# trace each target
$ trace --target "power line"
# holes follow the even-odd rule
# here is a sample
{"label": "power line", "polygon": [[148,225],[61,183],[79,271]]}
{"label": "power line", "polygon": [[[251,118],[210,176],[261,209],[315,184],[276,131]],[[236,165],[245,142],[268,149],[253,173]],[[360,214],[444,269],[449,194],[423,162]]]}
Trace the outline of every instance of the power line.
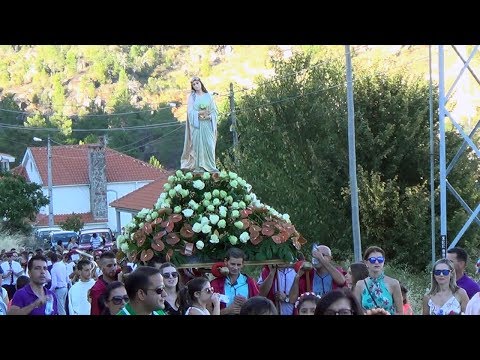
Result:
{"label": "power line", "polygon": [[[183,128],[184,125],[180,125],[175,129],[167,133],[162,135],[156,139],[152,140],[148,142],[132,148],[120,152],[119,149],[123,148],[125,146],[123,146],[119,148],[109,148],[116,151],[120,153],[121,154],[129,152],[154,143],[163,139],[182,128]],[[56,159],[72,159],[76,160],[85,158],[82,156],[67,156],[51,154]],[[72,149],[69,150],[72,150],[85,151],[84,149],[80,148],[76,148]],[[59,144],[63,146],[80,146],[78,145],[63,145],[57,142],[54,143]],[[112,157],[117,155],[110,155],[106,154],[105,157]],[[128,144],[129,147],[131,145],[135,143],[133,143],[132,144]]]}
{"label": "power line", "polygon": [[[118,131],[141,130],[154,129],[168,127],[178,125],[178,121],[173,121],[171,122],[162,123],[156,124],[135,126],[115,128],[106,128],[102,129],[98,128],[89,129],[73,128],[70,130],[73,132],[103,132]],[[31,127],[25,127],[25,126],[0,123],[0,128],[5,128],[15,130],[41,131],[61,132],[61,129],[57,128]]]}
{"label": "power line", "polygon": [[[155,109],[144,110],[124,112],[115,113],[93,114],[89,114],[81,115],[77,114],[65,116],[70,118],[75,117],[83,118],[86,117],[110,117],[114,116],[127,115],[138,114],[142,113],[158,111],[172,108],[172,106],[167,106]],[[38,112],[30,112],[14,110],[0,108],[0,111],[11,113],[27,115],[31,115],[32,116],[36,115],[45,116],[51,116],[49,115],[44,115]]]}

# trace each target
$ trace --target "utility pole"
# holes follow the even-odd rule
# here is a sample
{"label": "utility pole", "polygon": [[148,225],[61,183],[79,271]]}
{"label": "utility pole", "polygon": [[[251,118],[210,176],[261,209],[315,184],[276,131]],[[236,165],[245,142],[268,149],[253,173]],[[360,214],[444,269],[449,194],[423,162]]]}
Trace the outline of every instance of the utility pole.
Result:
{"label": "utility pole", "polygon": [[54,226],[53,202],[52,179],[52,161],[51,142],[50,135],[48,135],[47,148],[47,167],[48,185],[49,207],[48,223],[50,227]]}
{"label": "utility pole", "polygon": [[349,156],[349,171],[351,198],[352,220],[352,227],[354,247],[354,253],[355,261],[362,261],[361,246],[361,242],[359,220],[358,189],[357,188],[356,163],[355,138],[354,108],[353,91],[353,82],[351,62],[350,45],[345,45],[346,66],[347,86],[347,98],[348,120],[348,134]]}
{"label": "utility pole", "polygon": [[230,93],[229,97],[230,101],[230,109],[231,123],[230,130],[232,133],[233,139],[234,161],[236,162],[237,159],[236,154],[238,143],[238,138],[236,120],[235,107],[234,100],[234,96],[233,83],[230,83]]}

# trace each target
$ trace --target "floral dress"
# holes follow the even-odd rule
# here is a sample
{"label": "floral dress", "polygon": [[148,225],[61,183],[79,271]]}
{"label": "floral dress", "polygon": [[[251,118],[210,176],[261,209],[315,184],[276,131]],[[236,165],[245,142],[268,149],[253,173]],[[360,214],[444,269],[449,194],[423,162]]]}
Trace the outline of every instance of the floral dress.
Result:
{"label": "floral dress", "polygon": [[396,308],[395,308],[392,294],[389,291],[386,285],[383,272],[378,278],[373,278],[369,277],[365,279],[366,282],[366,286],[362,292],[361,301],[363,308],[366,310],[377,308],[383,308],[391,314],[395,314]]}
{"label": "floral dress", "polygon": [[461,305],[457,298],[453,295],[441,306],[436,305],[432,300],[433,299],[429,299],[428,303],[429,309],[429,314],[432,315],[456,315],[461,313]]}

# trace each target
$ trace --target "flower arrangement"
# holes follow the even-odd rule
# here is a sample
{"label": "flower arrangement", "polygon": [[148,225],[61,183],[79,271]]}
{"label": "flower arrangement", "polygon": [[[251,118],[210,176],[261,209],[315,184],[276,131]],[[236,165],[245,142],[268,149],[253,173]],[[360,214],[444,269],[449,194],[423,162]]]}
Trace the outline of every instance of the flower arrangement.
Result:
{"label": "flower arrangement", "polygon": [[193,258],[197,261],[222,261],[228,248],[234,246],[243,248],[249,260],[263,261],[273,259],[281,259],[287,262],[294,261],[296,252],[306,241],[292,225],[288,214],[281,214],[271,207],[263,204],[251,190],[251,186],[234,172],[223,171],[212,174],[208,172],[201,174],[177,170],[175,174],[169,177],[163,192],[152,209],[142,209],[125,228],[125,235],[117,236],[117,246],[121,257],[126,256],[133,261],[147,261],[157,254],[164,254],[168,260],[178,264],[192,263]]}

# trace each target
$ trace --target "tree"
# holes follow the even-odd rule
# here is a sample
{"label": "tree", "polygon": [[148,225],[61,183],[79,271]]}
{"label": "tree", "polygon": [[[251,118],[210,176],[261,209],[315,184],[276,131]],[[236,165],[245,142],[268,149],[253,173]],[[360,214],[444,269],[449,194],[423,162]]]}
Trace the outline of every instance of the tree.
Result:
{"label": "tree", "polygon": [[84,226],[84,222],[82,220],[80,215],[73,212],[70,216],[67,217],[65,221],[59,224],[62,229],[69,231],[67,230],[73,231],[78,233]]}
{"label": "tree", "polygon": [[6,172],[0,173],[0,198],[6,200],[0,202],[0,213],[2,225],[7,229],[13,231],[21,231],[27,234],[31,229],[29,222],[34,220],[40,208],[48,204],[50,200],[42,194],[41,186],[35,183],[28,183],[23,177]]}
{"label": "tree", "polygon": [[[261,200],[290,215],[292,222],[309,242],[320,242],[332,247],[337,259],[351,259],[352,250],[351,211],[348,158],[347,115],[344,59],[327,59],[314,63],[308,56],[298,55],[287,61],[274,62],[276,76],[267,80],[260,80],[255,91],[243,97],[238,103],[237,120],[240,138],[237,163],[232,162],[226,153],[219,156],[225,165],[240,175],[252,185]],[[430,260],[429,165],[429,88],[426,80],[409,77],[404,73],[391,74],[361,67],[355,66],[355,105],[357,172],[359,192],[360,220],[363,248],[373,244],[383,246],[389,260],[400,261],[422,271]],[[478,204],[478,192],[467,191],[468,185],[478,177],[476,165],[467,164],[450,176],[459,180],[457,189],[469,204]],[[465,218],[465,212],[454,200],[449,202],[450,226]],[[229,123],[225,122],[219,125],[219,143],[230,141]],[[480,241],[478,233],[471,229],[464,236],[469,243],[475,244]],[[448,143],[459,143],[459,135],[450,131]],[[451,146],[447,158],[452,158],[457,148]]]}
{"label": "tree", "polygon": [[149,160],[149,164],[157,168],[162,169],[163,169],[163,167],[159,160],[154,156],[152,155]]}

